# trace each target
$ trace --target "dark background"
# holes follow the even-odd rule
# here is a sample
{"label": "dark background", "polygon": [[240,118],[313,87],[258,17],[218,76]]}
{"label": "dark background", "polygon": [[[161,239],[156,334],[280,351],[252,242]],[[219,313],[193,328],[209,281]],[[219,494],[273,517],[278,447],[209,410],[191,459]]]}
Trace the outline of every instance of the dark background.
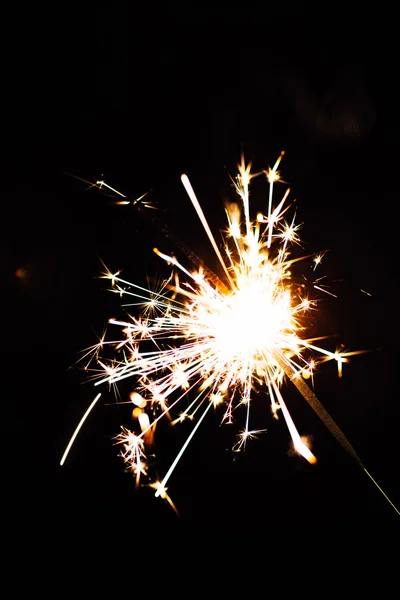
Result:
{"label": "dark background", "polygon": [[[311,435],[319,465],[311,467],[298,457],[288,457],[289,437],[284,421],[272,421],[267,404],[255,412],[260,427],[268,430],[239,457],[230,453],[234,432],[220,427],[219,416],[207,418],[169,482],[169,490],[180,511],[180,519],[146,487],[137,491],[111,442],[121,423],[130,426],[129,409],[106,405],[113,395],[105,396],[87,420],[62,469],[58,463],[76,424],[96,393],[81,371],[71,368],[81,350],[96,342],[109,317],[118,315],[119,298],[106,292],[107,283],[100,279],[101,259],[113,270],[122,269],[124,278],[144,284],[146,272],[167,272],[152,252],[153,245],[171,253],[174,245],[131,208],[114,206],[107,197],[66,173],[92,181],[100,177],[133,199],[152,188],[151,198],[165,210],[163,218],[188,245],[211,262],[215,260],[178,178],[187,172],[214,230],[224,226],[223,202],[242,149],[261,169],[273,164],[282,149],[287,150],[281,170],[297,201],[305,253],[329,249],[321,269],[335,284],[340,299],[326,298],[321,309],[320,333],[334,334],[347,348],[372,350],[345,365],[343,379],[338,381],[333,364],[321,368],[316,380],[316,394],[347,436],[370,471],[395,503],[400,504],[398,465],[398,269],[397,264],[399,117],[397,102],[397,54],[390,28],[356,14],[322,18],[305,11],[265,7],[265,15],[252,10],[197,8],[183,11],[171,3],[157,9],[134,9],[122,2],[117,9],[96,9],[91,15],[61,9],[10,15],[4,65],[5,76],[3,126],[2,233],[0,247],[4,305],[3,322],[4,404],[12,409],[12,418],[4,420],[11,480],[9,495],[21,531],[39,530],[44,533],[79,531],[82,524],[114,533],[126,528],[142,539],[155,528],[180,528],[188,535],[211,531],[216,538],[329,529],[331,536],[341,525],[350,544],[362,527],[391,533],[398,517],[350,457],[343,450],[293,387],[284,394],[300,433]],[[160,475],[166,471],[189,430],[184,427],[161,433],[158,455]]]}

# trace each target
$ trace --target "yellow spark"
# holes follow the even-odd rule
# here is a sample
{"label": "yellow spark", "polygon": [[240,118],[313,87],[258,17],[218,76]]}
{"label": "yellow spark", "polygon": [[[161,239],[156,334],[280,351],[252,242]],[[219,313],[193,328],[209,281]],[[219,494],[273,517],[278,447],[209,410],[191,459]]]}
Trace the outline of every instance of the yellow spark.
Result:
{"label": "yellow spark", "polygon": [[247,440],[252,439],[257,439],[257,435],[261,433],[266,431],[266,429],[249,431],[247,429],[242,431],[237,435],[238,439],[237,443],[233,446],[233,451],[238,452],[244,447],[246,446],[246,444]]}
{"label": "yellow spark", "polygon": [[337,298],[339,297],[335,294],[319,286],[315,285],[314,284],[314,288],[327,294],[332,296],[333,297]]}
{"label": "yellow spark", "polygon": [[198,215],[200,220],[204,227],[215,252],[232,286],[234,286],[224,261],[216,243],[213,235],[206,220],[198,200],[191,185],[187,175],[183,174],[181,177],[181,180],[190,199]]}
{"label": "yellow spark", "polygon": [[179,514],[176,507],[167,493],[167,489],[161,482],[157,481],[148,486],[156,490],[156,497],[160,496],[162,498],[166,500],[177,514]]}
{"label": "yellow spark", "polygon": [[210,400],[212,403],[214,407],[215,407],[223,403],[224,402],[224,398],[222,394],[220,392],[216,392],[216,393],[210,395]]}
{"label": "yellow spark", "polygon": [[98,189],[102,189],[102,187],[105,187],[111,191],[124,198],[126,198],[126,196],[117,190],[113,188],[109,185],[103,180],[98,180],[97,182],[96,180],[96,185],[100,188]]}
{"label": "yellow spark", "polygon": [[116,443],[122,445],[122,449],[120,455],[124,460],[128,467],[136,477],[136,486],[139,485],[141,475],[147,475],[145,459],[144,442],[142,436],[138,436],[124,427],[121,427],[121,433],[115,437]]}
{"label": "yellow spark", "polygon": [[115,367],[106,365],[102,361],[98,360],[98,364],[102,367],[109,377],[111,378],[117,373],[117,369]]}
{"label": "yellow spark", "polygon": [[277,170],[280,163],[285,153],[283,150],[275,163],[274,167],[272,169],[270,168],[264,172],[266,175],[267,179],[270,184],[280,180],[280,174],[278,170]]}
{"label": "yellow spark", "polygon": [[105,279],[109,279],[111,282],[111,286],[114,287],[116,282],[119,280],[119,276],[121,272],[122,271],[117,271],[116,273],[112,273],[106,266],[103,261],[101,261],[105,270],[104,271],[99,277],[100,278]]}
{"label": "yellow spark", "polygon": [[286,221],[281,229],[281,233],[278,234],[278,237],[282,238],[286,243],[295,243],[299,244],[300,240],[299,235],[298,237],[297,231],[300,229],[301,225],[294,225],[294,218],[291,224],[289,224]]}
{"label": "yellow spark", "polygon": [[149,446],[152,446],[154,441],[153,433],[149,417],[147,413],[142,412],[138,417],[139,424],[144,438],[145,443]]}
{"label": "yellow spark", "polygon": [[140,408],[145,408],[147,403],[147,401],[137,392],[132,392],[130,395],[130,399],[132,402],[134,404]]}
{"label": "yellow spark", "polygon": [[326,252],[323,252],[316,255],[313,260],[314,264],[313,270],[315,270],[317,266],[319,266],[321,263],[324,256]]}
{"label": "yellow spark", "polygon": [[372,294],[360,288],[360,291],[368,296],[372,297]]}

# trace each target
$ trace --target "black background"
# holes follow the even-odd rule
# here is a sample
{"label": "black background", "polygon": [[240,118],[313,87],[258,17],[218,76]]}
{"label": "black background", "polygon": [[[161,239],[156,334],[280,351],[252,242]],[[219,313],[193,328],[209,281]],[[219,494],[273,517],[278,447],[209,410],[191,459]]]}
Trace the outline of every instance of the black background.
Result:
{"label": "black background", "polygon": [[[173,251],[172,243],[130,208],[113,206],[109,199],[66,173],[92,181],[100,177],[133,199],[152,188],[151,198],[162,206],[166,220],[186,243],[212,263],[215,259],[180,183],[180,173],[187,172],[214,230],[224,225],[223,200],[231,192],[229,178],[243,150],[262,169],[273,163],[283,148],[286,152],[281,171],[296,197],[305,253],[328,249],[321,270],[336,282],[337,300],[327,297],[321,309],[320,329],[352,349],[371,349],[370,353],[353,358],[339,381],[331,364],[321,368],[316,380],[316,394],[347,435],[365,464],[394,502],[400,504],[398,465],[398,272],[397,265],[399,114],[396,99],[397,52],[388,27],[356,16],[327,19],[304,11],[266,7],[265,13],[193,7],[185,12],[171,4],[152,10],[134,9],[123,2],[113,9],[96,9],[90,15],[62,9],[9,14],[5,65],[2,206],[3,212],[0,254],[3,284],[3,375],[5,407],[12,406],[12,417],[4,421],[11,477],[10,496],[20,531],[63,536],[90,527],[117,534],[126,528],[142,540],[154,529],[179,528],[189,536],[212,531],[214,539],[304,531],[343,527],[350,542],[365,526],[391,534],[398,516],[293,388],[284,395],[300,432],[312,436],[318,464],[313,468],[297,457],[288,457],[289,437],[284,421],[272,421],[267,405],[256,410],[259,427],[268,430],[240,456],[231,455],[233,431],[220,427],[220,418],[209,415],[169,482],[169,490],[180,511],[180,518],[147,488],[136,490],[111,442],[121,423],[130,426],[129,410],[106,405],[111,396],[99,404],[88,419],[62,468],[58,462],[76,425],[95,393],[82,371],[68,368],[77,361],[79,351],[95,343],[108,318],[118,312],[119,299],[106,292],[106,281],[97,278],[101,270],[100,258],[113,270],[122,269],[125,278],[143,284],[147,272],[166,273],[151,248]],[[162,432],[157,456],[160,474],[164,473],[189,431],[184,427]],[[323,113],[328,125],[317,119]]]}

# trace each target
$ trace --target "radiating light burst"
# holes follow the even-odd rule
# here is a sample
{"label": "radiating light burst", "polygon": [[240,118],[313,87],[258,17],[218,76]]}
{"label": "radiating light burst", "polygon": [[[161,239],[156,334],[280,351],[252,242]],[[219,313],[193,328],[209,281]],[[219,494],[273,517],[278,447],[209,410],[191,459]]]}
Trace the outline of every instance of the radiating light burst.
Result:
{"label": "radiating light burst", "polygon": [[[301,439],[287,410],[280,389],[284,374],[280,361],[284,362],[295,376],[315,368],[316,360],[311,365],[304,355],[305,351],[318,351],[325,360],[336,360],[340,366],[345,359],[341,354],[314,346],[313,340],[304,338],[302,320],[316,305],[291,277],[292,260],[289,255],[289,244],[300,243],[294,218],[288,221],[283,219],[289,194],[289,189],[273,209],[273,184],[279,180],[278,166],[283,154],[272,169],[253,175],[243,156],[234,185],[241,202],[227,205],[228,229],[224,245],[224,258],[217,245],[187,176],[182,175],[182,182],[195,208],[220,261],[225,276],[219,287],[209,282],[201,270],[191,271],[174,257],[155,251],[161,258],[174,267],[176,277],[158,292],[143,290],[145,301],[142,316],[133,316],[127,321],[110,320],[112,324],[120,327],[125,337],[116,345],[128,351],[120,362],[104,367],[106,377],[95,384],[116,383],[128,377],[134,377],[137,391],[164,415],[170,413],[177,403],[176,394],[181,401],[195,387],[199,391],[191,411],[185,410],[179,420],[219,398],[226,406],[223,420],[232,421],[235,409],[241,404],[247,407],[245,425],[235,448],[242,447],[253,434],[250,429],[250,408],[257,389],[266,390],[274,413],[281,409],[297,451],[310,462],[316,462],[315,457]],[[268,216],[252,221],[250,217],[250,181],[254,176],[266,174],[269,185]],[[124,430],[117,440],[124,445],[123,458],[136,473],[140,472],[141,452],[131,452],[132,434]],[[106,273],[102,276],[110,279],[113,290],[141,298],[138,288],[120,278],[120,273]],[[279,249],[274,253],[270,247],[275,240]],[[153,314],[157,308],[160,315]]]}
{"label": "radiating light burst", "polygon": [[[269,402],[274,417],[282,415],[290,433],[295,451],[312,464],[317,461],[305,438],[300,436],[284,400],[281,389],[285,376],[293,383],[343,447],[375,481],[364,467],[350,443],[304,381],[309,378],[313,382],[316,369],[320,363],[332,360],[337,362],[339,377],[349,357],[360,352],[330,351],[317,344],[317,339],[307,338],[306,331],[312,314],[316,317],[317,301],[307,295],[307,287],[327,291],[314,280],[306,287],[303,269],[302,279],[292,273],[300,261],[307,265],[312,277],[324,254],[292,258],[289,251],[293,244],[300,246],[299,229],[294,217],[287,219],[289,189],[274,203],[274,184],[280,181],[278,168],[283,156],[283,151],[272,169],[253,174],[243,155],[232,183],[239,200],[226,204],[228,226],[223,235],[222,251],[216,242],[188,177],[182,174],[182,182],[212,245],[221,266],[221,276],[209,276],[210,270],[197,264],[196,271],[156,249],[155,253],[171,267],[171,276],[156,288],[140,287],[107,270],[101,275],[109,280],[113,291],[133,301],[127,310],[136,309],[126,320],[109,319],[109,323],[119,331],[116,340],[107,342],[103,336],[90,353],[104,373],[94,384],[111,386],[129,378],[134,382],[131,395],[136,431],[132,432],[123,426],[115,441],[121,448],[121,455],[139,485],[140,478],[147,478],[149,485],[176,510],[166,491],[166,485],[181,457],[210,409],[223,406],[222,423],[236,421],[238,407],[243,407],[244,417],[233,451],[243,450],[249,441],[266,431],[252,428],[252,405],[256,402]],[[157,423],[165,417],[173,424],[188,420],[193,423],[192,431],[167,472],[161,480],[152,476],[147,454],[154,454],[154,434]],[[250,181],[257,176],[265,177],[269,188],[265,214],[260,213],[252,220],[250,206]],[[106,347],[113,349],[113,357],[108,360],[100,355]]]}

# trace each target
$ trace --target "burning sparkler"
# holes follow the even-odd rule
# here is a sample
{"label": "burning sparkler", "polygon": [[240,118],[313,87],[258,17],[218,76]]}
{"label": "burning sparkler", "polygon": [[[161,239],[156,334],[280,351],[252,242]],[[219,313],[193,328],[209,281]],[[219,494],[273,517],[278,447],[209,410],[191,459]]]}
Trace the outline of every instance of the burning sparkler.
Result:
{"label": "burning sparkler", "polygon": [[[232,423],[238,406],[245,407],[245,421],[233,450],[241,450],[259,431],[251,429],[251,405],[260,401],[261,391],[268,398],[274,417],[280,411],[289,430],[296,452],[313,464],[317,459],[298,431],[289,413],[281,391],[285,376],[293,383],[346,451],[354,458],[376,485],[348,440],[304,380],[313,376],[316,365],[333,359],[337,363],[339,376],[348,357],[361,352],[330,351],[316,344],[318,338],[309,339],[303,335],[308,314],[316,309],[316,302],[308,296],[305,285],[297,283],[291,273],[294,263],[309,257],[290,258],[289,246],[300,243],[299,228],[294,219],[286,221],[289,188],[274,208],[274,183],[280,180],[278,169],[283,151],[272,169],[253,174],[243,156],[233,183],[240,201],[226,205],[228,227],[221,252],[188,178],[183,174],[181,179],[219,261],[223,275],[218,277],[200,264],[194,272],[174,258],[154,249],[155,253],[172,267],[171,277],[157,290],[150,290],[122,279],[119,274],[106,270],[102,276],[110,280],[112,289],[122,296],[133,297],[143,312],[124,321],[112,319],[108,322],[122,331],[122,339],[106,342],[104,338],[90,350],[101,370],[95,386],[116,384],[130,377],[135,381],[135,390],[131,396],[139,431],[133,432],[123,427],[115,442],[122,447],[121,455],[138,482],[150,472],[146,455],[154,446],[154,430],[160,419],[167,417],[174,423],[188,419],[195,420],[193,430],[162,480],[150,481],[156,495],[165,498],[176,511],[165,487],[179,460],[211,407],[225,405],[223,421]],[[250,215],[250,181],[257,176],[264,176],[270,184],[266,215],[259,213],[254,221]],[[115,350],[113,360],[108,361],[99,355],[107,343]],[[313,257],[313,272],[320,263],[324,252]],[[179,406],[184,407],[175,418]]]}

